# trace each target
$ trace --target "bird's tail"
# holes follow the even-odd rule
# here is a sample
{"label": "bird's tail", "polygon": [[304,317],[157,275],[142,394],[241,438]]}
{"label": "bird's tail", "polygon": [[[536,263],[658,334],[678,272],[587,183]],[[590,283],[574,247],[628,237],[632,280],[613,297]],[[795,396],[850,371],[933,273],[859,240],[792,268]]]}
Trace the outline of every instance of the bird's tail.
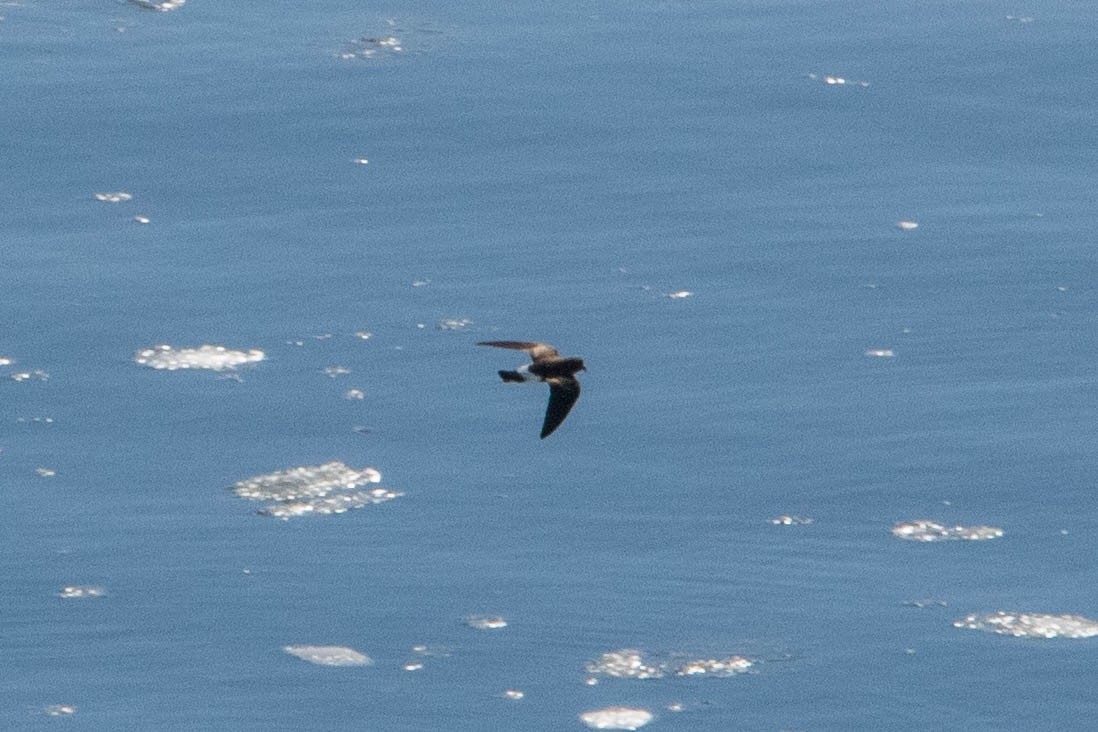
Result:
{"label": "bird's tail", "polygon": [[522,382],[526,381],[522,374],[516,371],[509,371],[501,370],[498,372],[503,382]]}

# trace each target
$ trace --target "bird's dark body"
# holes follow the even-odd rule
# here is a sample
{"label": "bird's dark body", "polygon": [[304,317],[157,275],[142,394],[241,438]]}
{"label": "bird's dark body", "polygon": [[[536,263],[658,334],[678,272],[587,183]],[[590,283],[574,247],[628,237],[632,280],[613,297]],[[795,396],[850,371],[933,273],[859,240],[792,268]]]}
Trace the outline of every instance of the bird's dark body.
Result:
{"label": "bird's dark body", "polygon": [[548,436],[563,422],[580,395],[580,386],[575,374],[586,369],[583,360],[576,357],[561,357],[553,347],[543,343],[516,341],[490,341],[477,344],[501,348],[526,351],[531,357],[531,363],[515,371],[497,371],[504,382],[523,382],[537,380],[550,386],[550,396],[541,433],[542,440]]}
{"label": "bird's dark body", "polygon": [[562,377],[572,377],[580,371],[586,370],[582,358],[566,357],[531,363],[527,370],[544,381],[551,378]]}

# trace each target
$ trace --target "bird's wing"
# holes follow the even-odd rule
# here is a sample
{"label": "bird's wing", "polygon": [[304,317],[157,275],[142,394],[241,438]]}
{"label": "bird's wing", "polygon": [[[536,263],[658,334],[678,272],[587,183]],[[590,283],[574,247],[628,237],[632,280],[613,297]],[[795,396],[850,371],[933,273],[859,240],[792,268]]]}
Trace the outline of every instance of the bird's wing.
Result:
{"label": "bird's wing", "polygon": [[522,350],[528,352],[532,360],[536,361],[555,357],[559,355],[558,351],[548,344],[535,342],[503,341],[490,341],[488,342],[480,342],[476,345],[480,345],[517,350]]}
{"label": "bird's wing", "polygon": [[580,384],[574,377],[555,377],[547,380],[550,387],[550,396],[541,433],[542,439],[550,435],[564,420],[580,396]]}

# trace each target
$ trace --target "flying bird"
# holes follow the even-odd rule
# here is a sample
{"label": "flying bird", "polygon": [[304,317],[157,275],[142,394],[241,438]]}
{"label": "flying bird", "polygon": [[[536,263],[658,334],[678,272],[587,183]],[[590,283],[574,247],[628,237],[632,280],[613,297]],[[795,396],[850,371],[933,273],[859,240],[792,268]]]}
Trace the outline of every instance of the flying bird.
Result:
{"label": "flying bird", "polygon": [[556,349],[545,343],[510,341],[489,341],[476,344],[479,345],[526,351],[531,357],[531,363],[522,365],[513,371],[502,370],[498,372],[503,382],[536,382],[547,383],[550,388],[549,400],[540,437],[544,439],[560,426],[580,396],[580,386],[575,376],[577,372],[586,370],[582,359],[575,357],[561,357]]}

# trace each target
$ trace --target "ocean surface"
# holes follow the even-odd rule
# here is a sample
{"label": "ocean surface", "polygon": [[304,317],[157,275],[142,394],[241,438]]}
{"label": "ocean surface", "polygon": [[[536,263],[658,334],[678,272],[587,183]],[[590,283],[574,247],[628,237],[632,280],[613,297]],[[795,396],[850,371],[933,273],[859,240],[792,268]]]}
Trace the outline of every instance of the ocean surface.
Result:
{"label": "ocean surface", "polygon": [[[1098,639],[991,633],[996,617],[1074,615],[1071,635],[1090,636],[1097,615],[1098,219],[1094,182],[1098,161],[1098,4],[1088,1],[621,0],[526,3],[314,0],[307,3],[21,0],[0,6],[0,730],[581,730],[625,706],[651,730],[1089,730],[1098,712]],[[232,489],[253,477],[334,462],[377,470],[393,498],[337,514],[276,517]],[[547,388],[499,383],[525,354],[474,345],[502,339],[545,341],[586,360],[582,398],[556,434],[538,440]],[[904,541],[893,527],[919,521],[1002,530],[983,540]],[[207,345],[264,357],[220,372],[191,350]],[[161,344],[195,368],[150,369],[137,355]]]}

